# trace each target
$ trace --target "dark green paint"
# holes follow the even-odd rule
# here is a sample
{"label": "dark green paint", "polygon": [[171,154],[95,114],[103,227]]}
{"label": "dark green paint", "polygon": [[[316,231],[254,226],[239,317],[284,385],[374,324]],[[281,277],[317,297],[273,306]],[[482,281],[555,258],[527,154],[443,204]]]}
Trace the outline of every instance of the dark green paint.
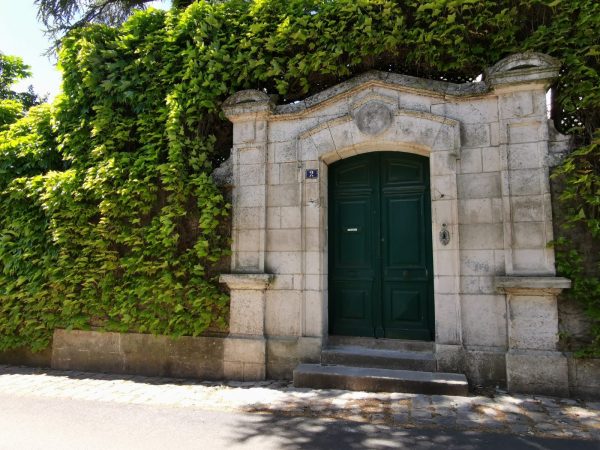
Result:
{"label": "dark green paint", "polygon": [[330,334],[428,340],[432,340],[434,334],[431,220],[428,159],[417,155],[387,152],[378,152],[358,156],[335,163],[329,168],[329,266]]}

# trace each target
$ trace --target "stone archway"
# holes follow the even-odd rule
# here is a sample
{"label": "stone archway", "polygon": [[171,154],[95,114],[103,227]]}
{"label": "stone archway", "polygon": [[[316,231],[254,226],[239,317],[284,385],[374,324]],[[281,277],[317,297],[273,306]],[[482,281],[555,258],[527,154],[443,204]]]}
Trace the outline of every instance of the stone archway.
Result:
{"label": "stone archway", "polygon": [[[445,346],[446,351],[458,351],[462,342],[460,304],[458,293],[460,283],[458,211],[456,165],[460,155],[460,127],[458,121],[423,112],[397,109],[391,98],[369,92],[352,105],[349,114],[323,121],[299,135],[297,144],[298,158],[305,168],[320,168],[321,177],[319,184],[309,179],[301,180],[307,199],[303,215],[308,217],[316,199],[326,199],[328,190],[327,166],[333,162],[360,154],[377,151],[386,151],[410,153],[428,157],[430,162],[430,178],[433,248],[435,316],[440,318],[435,325],[435,341],[440,347]],[[324,228],[328,212],[327,205],[320,202],[319,228],[321,241],[319,259],[321,271],[327,267],[327,238]],[[372,129],[361,130],[360,126],[363,119],[361,112],[366,110],[372,114],[390,118],[382,126],[378,126],[374,133]],[[444,245],[436,238],[444,228],[450,233],[450,241]],[[321,301],[326,305],[328,300],[326,291]],[[315,267],[314,262],[310,262],[310,267]],[[304,252],[309,252],[309,248],[303,248]]]}
{"label": "stone archway", "polygon": [[[364,153],[383,150],[418,154],[429,158],[434,270],[436,359],[438,369],[466,372],[474,382],[490,382],[549,392],[559,378],[563,389],[567,378],[566,359],[556,352],[556,294],[567,282],[555,278],[553,252],[546,244],[553,238],[548,178],[549,129],[545,105],[545,91],[558,72],[558,63],[543,54],[512,55],[489,70],[485,81],[460,85],[380,72],[369,72],[295,104],[276,106],[267,94],[257,91],[240,91],[225,102],[223,111],[234,124],[232,157],[233,169],[233,221],[232,274],[222,277],[232,294],[230,334],[225,347],[225,372],[233,378],[289,377],[297,361],[317,361],[327,336],[327,168],[332,162]],[[531,363],[524,369],[523,353]]]}

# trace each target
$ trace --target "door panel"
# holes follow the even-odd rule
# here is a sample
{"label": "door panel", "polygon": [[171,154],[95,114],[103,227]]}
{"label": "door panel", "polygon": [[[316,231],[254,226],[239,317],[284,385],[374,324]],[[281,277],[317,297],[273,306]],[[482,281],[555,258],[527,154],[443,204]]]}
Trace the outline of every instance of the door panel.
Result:
{"label": "door panel", "polygon": [[382,187],[400,187],[408,185],[425,185],[425,176],[423,164],[421,162],[412,160],[399,160],[394,154],[382,155]]}
{"label": "door panel", "polygon": [[370,218],[370,212],[372,208],[370,198],[360,198],[359,196],[350,198],[340,198],[335,205],[336,210],[335,213],[339,220],[339,225],[337,228],[336,241],[335,267],[340,270],[357,269],[364,269],[371,268],[373,259],[372,250],[372,230],[368,223]]}
{"label": "door panel", "polygon": [[383,222],[382,226],[383,237],[382,241],[384,249],[384,268],[419,268],[425,266],[425,249],[422,244],[423,236],[423,214],[422,195],[416,194],[384,194]]}
{"label": "door panel", "polygon": [[335,334],[415,339],[431,339],[433,335],[433,310],[431,224],[428,165],[428,159],[415,155],[388,152],[366,154],[333,164],[330,168],[329,225],[330,333]]}
{"label": "door panel", "polygon": [[335,320],[332,328],[333,334],[346,335],[371,336],[373,332],[373,307],[373,280],[365,279],[359,280],[353,279],[337,280],[330,287],[331,295],[335,295],[336,301],[332,311],[331,312]]}
{"label": "door panel", "polygon": [[336,301],[330,302],[330,326],[332,334],[351,335],[373,335],[374,303],[379,302],[378,285],[378,253],[375,244],[377,236],[373,211],[378,207],[378,198],[377,168],[369,157],[366,155],[353,158],[330,172],[330,215],[329,227],[330,241],[329,269],[330,273],[329,296]]}

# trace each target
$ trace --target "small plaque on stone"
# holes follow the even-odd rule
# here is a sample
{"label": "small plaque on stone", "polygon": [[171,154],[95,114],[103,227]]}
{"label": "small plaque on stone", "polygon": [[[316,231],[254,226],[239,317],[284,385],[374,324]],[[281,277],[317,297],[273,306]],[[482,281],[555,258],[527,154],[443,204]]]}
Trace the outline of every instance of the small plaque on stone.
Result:
{"label": "small plaque on stone", "polygon": [[306,169],[306,179],[317,179],[318,177],[318,169]]}

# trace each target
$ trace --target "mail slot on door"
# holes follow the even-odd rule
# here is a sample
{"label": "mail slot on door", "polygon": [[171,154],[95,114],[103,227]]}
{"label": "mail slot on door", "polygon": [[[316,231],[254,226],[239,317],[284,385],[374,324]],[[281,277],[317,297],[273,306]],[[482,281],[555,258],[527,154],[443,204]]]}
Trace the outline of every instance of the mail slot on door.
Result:
{"label": "mail slot on door", "polygon": [[359,227],[346,227],[348,228],[344,228],[344,230],[345,232],[356,233],[360,231]]}

